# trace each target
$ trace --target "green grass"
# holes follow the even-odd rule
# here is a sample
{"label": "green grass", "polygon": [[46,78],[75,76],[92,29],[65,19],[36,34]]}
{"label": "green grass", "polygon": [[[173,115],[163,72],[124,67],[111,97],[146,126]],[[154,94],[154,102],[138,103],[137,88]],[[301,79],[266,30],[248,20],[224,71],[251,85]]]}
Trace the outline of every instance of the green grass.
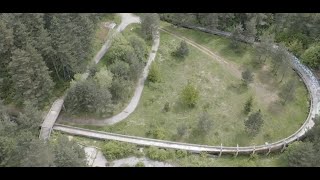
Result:
{"label": "green grass", "polygon": [[[218,145],[221,143],[228,146],[262,144],[279,140],[288,136],[295,132],[303,123],[307,116],[308,110],[307,92],[302,82],[299,82],[295,96],[296,100],[283,106],[278,107],[278,112],[270,110],[270,107],[274,107],[273,101],[269,102],[268,97],[264,97],[264,92],[257,92],[252,86],[246,91],[239,93],[230,88],[230,86],[240,84],[241,80],[234,76],[213,59],[195,48],[189,46],[190,52],[189,56],[182,62],[171,55],[172,51],[177,47],[180,41],[174,37],[165,33],[161,33],[161,44],[156,58],[156,62],[160,67],[162,82],[155,84],[147,84],[145,87],[137,109],[125,120],[113,126],[99,127],[90,127],[90,128],[124,134],[140,136],[145,136],[149,130],[163,129],[164,133],[164,139],[201,144]],[[220,55],[229,61],[234,62],[240,67],[249,63],[253,51],[251,47],[247,46],[245,51],[239,53],[235,53],[228,48],[228,39],[191,30],[179,28],[174,30],[193,40],[204,45]],[[251,95],[254,99],[254,111],[261,109],[263,116],[264,124],[260,132],[256,137],[252,137],[247,134],[244,129],[244,121],[247,117],[242,112],[243,106],[245,102]],[[180,104],[179,97],[181,90],[188,80],[192,81],[196,86],[200,92],[200,99],[195,108],[191,109],[184,107]],[[278,78],[270,79],[270,76],[266,70],[255,70],[256,75],[255,80],[257,84],[263,84],[266,93],[270,93],[276,95],[279,87]],[[206,137],[199,136],[194,129],[197,127],[198,118],[202,111],[204,105],[209,105],[208,112],[213,122],[213,127]],[[176,130],[180,124],[184,124],[189,128],[186,136],[177,139]],[[298,76],[291,71],[284,79],[284,83],[291,77],[298,81]],[[171,110],[166,113],[162,112],[163,107],[166,102],[170,102]],[[268,83],[262,82],[263,76],[267,75]]]}
{"label": "green grass", "polygon": [[[177,166],[190,167],[200,167],[198,166],[207,167],[266,167],[275,167],[279,166],[281,167],[286,166],[285,162],[282,162],[281,155],[277,154],[271,154],[268,156],[262,155],[256,155],[255,158],[251,158],[248,156],[243,156],[239,155],[238,157],[234,157],[230,155],[224,155],[219,158],[217,157],[211,157],[205,154],[192,154],[188,153],[186,154],[182,153],[183,155],[178,151],[170,150],[161,150],[157,148],[151,148],[166,154],[166,156],[163,161],[173,164]],[[106,141],[95,140],[83,137],[73,136],[73,140],[74,140],[81,144],[85,146],[94,146],[102,149],[106,143]],[[144,154],[149,157],[150,154],[150,147],[144,148]],[[50,139],[55,139],[61,133],[57,132],[53,132]],[[137,155],[141,156],[143,153],[132,153],[133,156]],[[112,140],[107,142],[113,142]],[[61,134],[67,136],[69,135]],[[120,142],[117,144],[121,144]]]}
{"label": "green grass", "polygon": [[180,166],[187,167],[283,167],[287,165],[282,162],[281,161],[281,155],[275,154],[277,155],[272,155],[268,156],[260,155],[256,156],[256,158],[251,158],[247,156],[241,156],[235,157],[228,155],[224,155],[219,158],[217,157],[209,157],[193,154],[183,158],[178,158],[168,161],[174,163]]}

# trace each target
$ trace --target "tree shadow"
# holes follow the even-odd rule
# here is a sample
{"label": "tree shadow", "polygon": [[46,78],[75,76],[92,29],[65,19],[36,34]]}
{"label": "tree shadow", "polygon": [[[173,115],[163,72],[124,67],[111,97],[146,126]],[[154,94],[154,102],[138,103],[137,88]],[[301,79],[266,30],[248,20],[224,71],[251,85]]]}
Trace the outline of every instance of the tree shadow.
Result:
{"label": "tree shadow", "polygon": [[241,94],[245,93],[248,89],[248,86],[245,84],[241,82],[242,83],[234,83],[230,84],[227,88],[227,90],[231,90],[230,91],[235,93],[237,94]]}
{"label": "tree shadow", "polygon": [[253,140],[255,136],[249,134],[249,133],[244,130],[242,131],[241,131],[235,134],[235,136],[233,142],[237,143],[236,144],[232,146],[236,146],[238,144],[240,146],[245,146],[250,145],[248,144],[252,141],[250,140]]}
{"label": "tree shadow", "polygon": [[201,144],[206,144],[207,140],[207,137],[205,133],[201,131],[197,128],[193,128],[191,131],[191,132],[188,138],[188,142],[192,143]]}
{"label": "tree shadow", "polygon": [[278,100],[271,102],[268,107],[268,111],[273,114],[278,115],[283,112],[284,105],[283,104],[281,100]]}
{"label": "tree shadow", "polygon": [[247,46],[241,43],[242,44],[239,44],[236,48],[231,41],[230,43],[229,41],[228,45],[224,46],[220,51],[221,55],[226,57],[231,56],[236,56],[240,58],[242,58],[245,54],[247,50]]}

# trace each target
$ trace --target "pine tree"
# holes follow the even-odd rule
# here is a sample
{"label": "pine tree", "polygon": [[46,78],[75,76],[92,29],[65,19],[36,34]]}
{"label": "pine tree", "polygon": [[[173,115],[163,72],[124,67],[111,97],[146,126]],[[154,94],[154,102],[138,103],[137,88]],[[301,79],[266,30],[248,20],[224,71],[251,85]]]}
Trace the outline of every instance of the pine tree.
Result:
{"label": "pine tree", "polygon": [[14,95],[14,99],[20,104],[26,101],[31,101],[34,105],[41,106],[44,101],[49,97],[54,84],[49,75],[49,72],[40,54],[31,46],[27,45],[26,50],[17,49],[13,51],[12,60],[9,64],[8,69],[12,79]]}
{"label": "pine tree", "polygon": [[59,136],[55,142],[52,142],[54,155],[55,155],[54,164],[59,167],[82,167],[86,166],[86,156],[84,151],[82,147],[81,147],[74,141],[69,141],[67,137],[63,136]]}
{"label": "pine tree", "polygon": [[141,27],[142,35],[143,35],[145,39],[149,40],[155,37],[157,30],[159,26],[160,21],[159,16],[158,14],[154,13],[146,14],[144,14],[141,19]]}
{"label": "pine tree", "polygon": [[189,52],[188,46],[186,42],[185,41],[181,41],[180,45],[177,49],[176,51],[176,55],[179,57],[184,58],[187,56],[188,56]]}

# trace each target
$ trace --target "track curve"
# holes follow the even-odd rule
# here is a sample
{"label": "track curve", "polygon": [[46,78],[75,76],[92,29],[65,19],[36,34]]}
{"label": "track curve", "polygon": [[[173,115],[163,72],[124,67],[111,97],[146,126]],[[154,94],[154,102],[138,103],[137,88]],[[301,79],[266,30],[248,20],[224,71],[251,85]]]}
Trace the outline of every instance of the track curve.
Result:
{"label": "track curve", "polygon": [[[293,142],[302,138],[308,130],[312,128],[314,124],[313,119],[319,113],[320,109],[320,88],[319,84],[317,80],[309,68],[304,65],[294,56],[288,52],[291,58],[291,64],[292,68],[296,71],[303,81],[307,88],[309,93],[310,105],[309,113],[307,118],[303,125],[298,129],[295,133],[288,137],[273,143],[255,146],[249,146],[241,147],[237,146],[231,147],[220,145],[222,146],[214,146],[194,144],[184,143],[154,139],[110,133],[99,131],[90,130],[86,129],[63,125],[56,124],[53,129],[59,131],[75,135],[83,136],[100,139],[114,140],[119,141],[125,142],[132,143],[144,146],[156,146],[162,148],[168,148],[185,150],[198,153],[203,152],[207,152],[213,154],[240,154],[263,153],[268,153],[279,150],[284,149],[288,144]],[[275,45],[274,48],[278,48]]]}
{"label": "track curve", "polygon": [[[263,153],[268,153],[279,150],[284,149],[288,144],[293,142],[302,138],[308,130],[312,128],[314,124],[313,119],[316,115],[320,113],[320,88],[319,83],[316,78],[313,74],[311,70],[300,62],[295,56],[288,52],[291,58],[291,64],[292,68],[296,71],[303,81],[309,93],[310,104],[309,113],[307,118],[303,125],[294,133],[290,136],[286,138],[280,140],[273,143],[255,146],[249,146],[241,147],[237,146],[231,147],[220,145],[222,146],[214,146],[184,143],[154,139],[132,136],[103,132],[63,125],[57,124],[53,127],[54,130],[59,131],[70,134],[94,138],[99,139],[103,139],[121,141],[125,142],[132,143],[144,146],[156,146],[162,148],[168,148],[185,150],[193,152],[206,152],[214,154],[240,154]],[[228,33],[224,33],[223,36],[228,36]],[[277,48],[276,44],[273,48]]]}

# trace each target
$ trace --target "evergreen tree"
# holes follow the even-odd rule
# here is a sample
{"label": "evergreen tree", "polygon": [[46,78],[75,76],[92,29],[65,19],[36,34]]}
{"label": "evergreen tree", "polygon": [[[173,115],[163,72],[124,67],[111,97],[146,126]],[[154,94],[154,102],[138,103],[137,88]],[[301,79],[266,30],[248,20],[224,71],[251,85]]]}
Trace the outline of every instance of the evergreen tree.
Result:
{"label": "evergreen tree", "polygon": [[188,56],[189,52],[188,46],[186,42],[185,41],[181,41],[180,45],[177,49],[176,51],[176,55],[179,57],[184,58],[187,56]]}
{"label": "evergreen tree", "polygon": [[67,137],[63,136],[59,136],[55,142],[52,142],[53,150],[55,157],[54,162],[56,166],[61,167],[82,167],[86,166],[86,156],[83,148],[78,145],[75,141],[69,141]]}
{"label": "evergreen tree", "polygon": [[158,29],[160,21],[159,16],[158,14],[154,13],[146,13],[148,14],[144,14],[141,18],[141,27],[142,35],[143,35],[145,39],[149,40],[154,38]]}
{"label": "evergreen tree", "polygon": [[13,51],[12,60],[9,64],[8,69],[12,79],[14,95],[15,102],[23,103],[24,101],[28,101],[32,102],[36,106],[42,105],[49,96],[54,84],[50,77],[48,69],[45,64],[40,54],[31,46],[27,45],[26,50],[17,49]]}

